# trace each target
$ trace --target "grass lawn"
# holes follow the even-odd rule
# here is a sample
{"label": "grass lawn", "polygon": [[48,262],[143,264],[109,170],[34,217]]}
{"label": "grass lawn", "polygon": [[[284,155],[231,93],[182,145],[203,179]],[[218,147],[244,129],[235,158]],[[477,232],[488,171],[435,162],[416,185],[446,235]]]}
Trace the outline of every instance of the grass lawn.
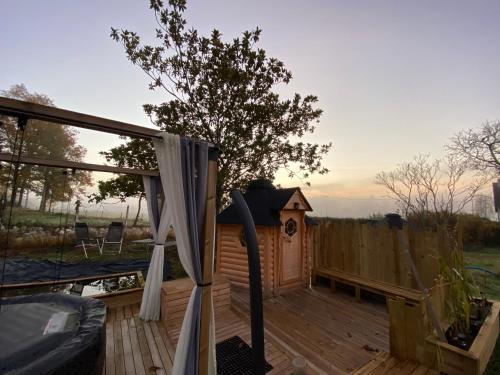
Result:
{"label": "grass lawn", "polygon": [[[480,289],[486,296],[486,297],[491,299],[500,300],[500,248],[478,248],[476,249],[469,249],[465,253],[465,259],[467,264],[482,267],[496,273],[496,275],[491,275],[487,273],[479,271],[472,271],[474,278]],[[500,374],[500,338],[497,342],[496,346],[484,375],[496,375]]]}
{"label": "grass lawn", "polygon": [[[11,225],[21,226],[40,227],[46,228],[51,227],[59,227],[64,225],[66,221],[66,211],[62,212],[40,212],[35,210],[20,208],[14,208],[12,214]],[[85,221],[91,226],[105,227],[109,225],[110,222],[118,220],[118,217],[107,217],[85,216],[79,215],[79,221]],[[68,223],[74,223],[75,214],[69,214],[67,219]],[[139,220],[139,225],[148,225],[147,221]],[[4,221],[7,222],[9,213],[8,209],[5,214]],[[133,217],[129,216],[129,222],[133,222]]]}
{"label": "grass lawn", "polygon": [[497,275],[492,275],[486,272],[473,270],[471,271],[477,284],[481,290],[486,296],[488,298],[500,301],[500,248],[482,248],[478,249],[472,249],[464,253],[466,263],[469,265],[478,266],[495,273]]}

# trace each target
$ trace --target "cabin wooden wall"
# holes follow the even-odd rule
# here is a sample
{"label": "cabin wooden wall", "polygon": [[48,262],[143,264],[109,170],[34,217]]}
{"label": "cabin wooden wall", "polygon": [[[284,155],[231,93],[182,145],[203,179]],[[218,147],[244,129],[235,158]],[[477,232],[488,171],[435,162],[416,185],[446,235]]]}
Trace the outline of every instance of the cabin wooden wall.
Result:
{"label": "cabin wooden wall", "polygon": [[[387,223],[374,223],[360,220],[318,219],[319,225],[311,227],[309,241],[312,247],[312,268],[341,272],[363,277],[367,279],[385,282],[408,288],[416,289],[417,285],[407,262],[400,250],[397,235],[397,229],[389,229]],[[451,240],[460,242],[460,238],[450,239],[444,229],[427,230],[417,229],[409,229],[405,226],[402,230],[404,236],[408,236],[409,240],[410,252],[424,284],[428,288],[432,287],[439,272],[439,257],[442,256],[445,260],[449,260],[452,247]]]}
{"label": "cabin wooden wall", "polygon": [[[240,235],[243,225],[223,224],[217,226],[217,251],[216,268],[217,272],[223,273],[230,281],[232,285],[239,287],[248,288],[248,261],[246,247],[243,247],[240,242]],[[274,294],[275,272],[274,264],[275,262],[275,247],[276,242],[275,227],[256,226],[257,236],[259,246],[262,284],[263,288],[263,295],[270,296]]]}

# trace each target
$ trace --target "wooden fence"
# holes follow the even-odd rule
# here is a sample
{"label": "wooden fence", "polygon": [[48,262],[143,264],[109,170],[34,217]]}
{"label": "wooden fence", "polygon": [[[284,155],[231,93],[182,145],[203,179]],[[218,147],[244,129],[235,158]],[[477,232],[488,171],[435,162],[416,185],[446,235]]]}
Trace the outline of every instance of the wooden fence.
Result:
{"label": "wooden fence", "polygon": [[[390,229],[385,221],[375,222],[364,220],[334,219],[317,219],[319,225],[312,227],[310,232],[309,243],[313,271],[317,270],[341,272],[347,275],[353,275],[376,281],[384,282],[406,288],[417,289],[416,283],[407,260],[399,248],[397,229]],[[446,228],[428,229],[409,228],[405,225],[400,231],[409,239],[410,252],[426,288],[432,287],[439,272],[439,257],[443,257],[447,263],[450,258],[452,249],[457,245],[461,248],[461,235],[455,234],[452,239]]]}

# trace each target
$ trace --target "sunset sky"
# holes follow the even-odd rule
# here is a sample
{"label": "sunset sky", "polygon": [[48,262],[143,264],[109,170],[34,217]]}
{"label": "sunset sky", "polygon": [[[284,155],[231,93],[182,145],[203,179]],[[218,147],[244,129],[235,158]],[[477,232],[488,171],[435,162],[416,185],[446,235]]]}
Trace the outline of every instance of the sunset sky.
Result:
{"label": "sunset sky", "polygon": [[[384,197],[385,193],[373,183],[375,174],[382,170],[390,170],[419,153],[430,153],[437,157],[443,155],[443,145],[459,130],[478,126],[487,120],[500,120],[500,1],[253,1],[233,0],[204,1],[188,1],[187,19],[204,35],[216,27],[228,40],[258,25],[263,31],[260,47],[284,62],[294,75],[292,82],[277,89],[285,98],[297,93],[317,95],[324,113],[314,135],[308,136],[307,140],[321,142],[332,141],[334,146],[324,163],[332,173],[311,178],[312,188],[303,188],[317,215],[342,216],[366,216],[374,212],[392,211],[392,203]],[[0,5],[0,90],[23,82],[29,90],[47,94],[59,107],[147,126],[151,126],[142,109],[143,103],[158,103],[168,99],[163,92],[148,91],[146,75],[127,60],[123,49],[109,38],[110,27],[121,27],[136,31],[148,41],[153,41],[154,19],[146,0],[81,1],[53,0],[49,1],[1,0]],[[120,142],[117,137],[81,131],[81,143],[88,148],[87,161],[98,162],[97,152]],[[280,175],[276,182],[284,186],[300,186],[301,182]]]}

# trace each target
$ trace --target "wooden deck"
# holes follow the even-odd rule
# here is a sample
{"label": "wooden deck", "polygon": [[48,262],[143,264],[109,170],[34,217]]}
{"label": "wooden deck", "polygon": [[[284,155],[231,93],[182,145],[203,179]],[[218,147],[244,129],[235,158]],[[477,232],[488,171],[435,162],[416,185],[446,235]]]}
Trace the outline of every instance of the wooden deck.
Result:
{"label": "wooden deck", "polygon": [[173,360],[175,352],[163,326],[160,322],[144,322],[138,317],[139,304],[108,308],[106,327],[106,348],[105,375],[135,374],[139,375],[152,374],[164,375],[171,373]]}
{"label": "wooden deck", "polygon": [[361,368],[352,373],[352,375],[429,375],[440,375],[437,371],[428,368],[413,361],[409,361],[399,360],[391,356],[385,352],[381,352],[371,361]]}
{"label": "wooden deck", "polygon": [[[410,361],[400,361],[387,354],[389,347],[388,317],[384,304],[368,302],[358,303],[353,296],[342,293],[333,293],[326,287],[316,287],[312,289],[300,289],[264,301],[266,359],[274,368],[269,374],[290,374],[292,370],[292,359],[296,356],[303,356],[308,362],[308,374],[338,374],[373,375],[378,374],[401,375],[438,375],[434,371]],[[136,375],[171,374],[176,344],[180,331],[180,323],[176,326],[170,326],[168,334],[162,322],[143,322],[138,316],[139,304],[108,308],[106,328],[106,357],[104,373],[108,375]],[[248,291],[231,290],[231,308],[216,310],[215,315],[217,343],[237,334],[251,346],[251,338],[248,314]]]}
{"label": "wooden deck", "polygon": [[[374,359],[379,352],[389,352],[389,324],[385,304],[366,302],[360,303],[356,302],[355,297],[342,293],[333,293],[326,287],[314,287],[314,289],[299,289],[264,301],[264,315],[266,335],[274,339],[294,355],[300,355],[306,359],[310,370],[314,370],[319,373],[334,374],[348,374]],[[232,290],[232,307],[243,315],[248,317],[248,292]]]}
{"label": "wooden deck", "polygon": [[[168,333],[161,322],[144,322],[138,317],[139,305],[116,307],[108,309],[108,317],[106,327],[106,352],[105,375],[120,375],[125,374],[129,375],[156,374],[160,375],[171,374],[176,344],[180,331],[180,326]],[[250,344],[250,328],[247,322],[243,320],[230,310],[216,312],[215,318],[216,324],[216,341],[220,342],[230,337],[237,335]],[[268,374],[290,374],[292,369],[291,363],[292,355],[266,339],[265,352],[267,361],[274,367]]]}

